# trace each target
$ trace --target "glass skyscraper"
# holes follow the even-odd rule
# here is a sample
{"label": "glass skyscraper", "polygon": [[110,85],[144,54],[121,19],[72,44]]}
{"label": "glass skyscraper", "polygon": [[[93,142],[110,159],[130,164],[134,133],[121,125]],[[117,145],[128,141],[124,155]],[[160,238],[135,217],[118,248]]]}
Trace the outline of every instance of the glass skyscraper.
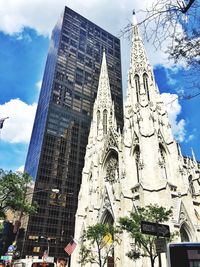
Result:
{"label": "glass skyscraper", "polygon": [[[123,121],[122,88],[121,73],[120,40],[77,13],[65,6],[64,13],[55,27],[53,31],[44,74],[41,91],[26,162],[25,169],[35,180],[35,187],[33,197],[33,201],[38,202],[38,210],[37,214],[30,216],[22,251],[23,255],[42,255],[48,244],[50,251],[49,256],[62,257],[66,257],[67,255],[64,248],[74,234],[74,224],[85,153],[88,137],[93,106],[97,89],[103,50],[106,52],[112,97],[115,103],[115,110],[118,126],[122,129]],[[51,192],[49,188],[55,188],[59,189],[59,193]]]}

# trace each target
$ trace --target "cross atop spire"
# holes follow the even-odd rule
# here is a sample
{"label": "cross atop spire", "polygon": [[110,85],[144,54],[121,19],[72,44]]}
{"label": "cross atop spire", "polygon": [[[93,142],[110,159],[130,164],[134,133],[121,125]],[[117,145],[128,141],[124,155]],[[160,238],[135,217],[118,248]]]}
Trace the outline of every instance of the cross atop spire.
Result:
{"label": "cross atop spire", "polygon": [[135,26],[137,25],[137,21],[135,9],[133,9],[132,16],[132,25]]}

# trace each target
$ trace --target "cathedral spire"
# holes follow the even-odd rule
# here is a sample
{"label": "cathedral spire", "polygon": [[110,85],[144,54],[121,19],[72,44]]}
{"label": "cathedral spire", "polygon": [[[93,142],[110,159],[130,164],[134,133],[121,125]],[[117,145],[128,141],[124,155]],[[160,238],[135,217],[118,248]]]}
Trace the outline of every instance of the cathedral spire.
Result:
{"label": "cathedral spire", "polygon": [[132,38],[131,57],[131,66],[130,66],[132,70],[133,71],[138,73],[143,72],[148,70],[150,66],[149,63],[144,46],[142,39],[140,35],[139,29],[135,12],[133,9],[132,26]]}
{"label": "cathedral spire", "polygon": [[111,96],[110,85],[109,81],[108,70],[107,66],[105,50],[103,52],[103,56],[102,61],[100,74],[98,88],[96,101],[98,106],[104,106],[104,107],[108,106],[112,104],[112,100]]}
{"label": "cathedral spire", "polygon": [[148,106],[150,103],[156,106],[156,102],[161,102],[160,95],[155,82],[152,68],[147,57],[146,51],[141,37],[135,13],[133,10],[132,25],[132,36],[131,49],[130,66],[128,76],[128,91],[127,106],[135,108],[138,104],[144,107]]}
{"label": "cathedral spire", "polygon": [[105,51],[103,51],[103,55],[102,60],[98,86],[97,95],[94,105],[93,110],[93,126],[94,130],[92,134],[95,138],[95,135],[100,140],[102,139],[105,134],[107,134],[111,126],[115,128],[117,127],[116,125],[115,112],[114,105],[112,101],[110,85],[109,80],[107,64]]}

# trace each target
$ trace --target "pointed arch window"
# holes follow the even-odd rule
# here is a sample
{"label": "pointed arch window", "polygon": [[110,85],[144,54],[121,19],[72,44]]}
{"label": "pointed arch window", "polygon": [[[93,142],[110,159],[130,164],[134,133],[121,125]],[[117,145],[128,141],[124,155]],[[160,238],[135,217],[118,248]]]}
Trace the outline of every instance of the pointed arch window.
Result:
{"label": "pointed arch window", "polygon": [[143,75],[143,79],[144,89],[147,95],[148,100],[150,101],[149,89],[148,80],[148,76],[145,72]]}
{"label": "pointed arch window", "polygon": [[107,159],[105,166],[106,166],[106,181],[110,182],[111,184],[116,182],[117,180],[118,182],[119,174],[119,166],[118,157],[117,153],[116,153],[112,151]]}
{"label": "pointed arch window", "polygon": [[137,182],[139,182],[140,178],[140,174],[139,171],[140,167],[139,169],[140,159],[140,149],[139,145],[136,145],[134,152],[135,163],[136,169]]}
{"label": "pointed arch window", "polygon": [[135,82],[136,92],[137,102],[139,102],[139,98],[140,86],[140,82],[139,75],[135,75],[134,79],[135,77]]}
{"label": "pointed arch window", "polygon": [[99,130],[100,116],[100,111],[98,109],[97,114],[97,132]]}
{"label": "pointed arch window", "polygon": [[104,110],[103,113],[103,133],[106,134],[107,132],[107,112],[108,114],[107,110]]}
{"label": "pointed arch window", "polygon": [[164,148],[160,143],[159,146],[159,162],[161,170],[161,174],[162,178],[167,179],[167,175],[166,162],[166,152]]}
{"label": "pointed arch window", "polygon": [[194,195],[195,193],[194,185],[193,184],[192,176],[191,174],[188,178],[189,188],[191,194]]}

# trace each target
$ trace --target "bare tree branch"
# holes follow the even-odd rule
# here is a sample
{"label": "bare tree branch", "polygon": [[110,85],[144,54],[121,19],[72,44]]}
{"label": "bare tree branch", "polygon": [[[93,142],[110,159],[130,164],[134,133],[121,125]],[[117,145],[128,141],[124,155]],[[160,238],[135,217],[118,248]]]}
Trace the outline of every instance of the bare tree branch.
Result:
{"label": "bare tree branch", "polygon": [[[147,41],[152,43],[156,49],[164,50],[169,55],[169,59],[173,60],[175,64],[182,62],[188,67],[188,74],[192,69],[193,77],[193,81],[192,88],[190,88],[191,84],[191,80],[185,79],[185,87],[191,89],[190,93],[179,94],[179,99],[186,100],[199,96],[200,88],[199,81],[198,83],[200,60],[200,14],[199,10],[200,8],[200,4],[198,0],[155,0],[151,5],[144,10],[139,10],[140,14],[142,13],[144,18],[137,24],[141,26],[144,36]],[[130,22],[121,32],[121,36],[128,36],[130,40],[132,24]]]}

